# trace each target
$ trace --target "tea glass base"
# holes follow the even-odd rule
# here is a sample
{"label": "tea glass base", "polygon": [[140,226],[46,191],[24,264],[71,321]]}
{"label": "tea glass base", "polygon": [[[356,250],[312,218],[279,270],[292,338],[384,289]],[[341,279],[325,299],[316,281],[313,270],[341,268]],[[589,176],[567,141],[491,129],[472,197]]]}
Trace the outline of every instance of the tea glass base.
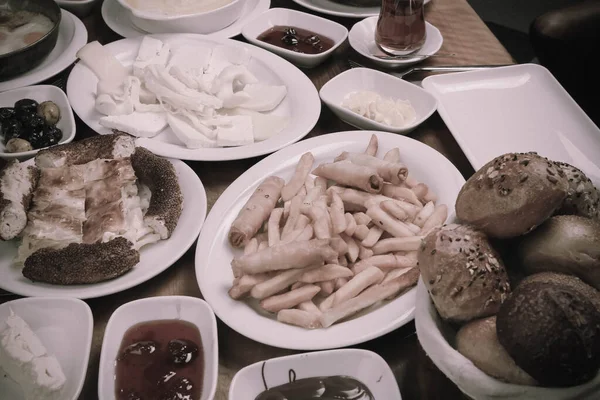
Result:
{"label": "tea glass base", "polygon": [[422,45],[416,46],[411,46],[408,48],[402,49],[394,48],[382,45],[378,43],[377,42],[377,47],[383,51],[385,53],[394,56],[400,56],[409,55],[418,52],[422,47]]}

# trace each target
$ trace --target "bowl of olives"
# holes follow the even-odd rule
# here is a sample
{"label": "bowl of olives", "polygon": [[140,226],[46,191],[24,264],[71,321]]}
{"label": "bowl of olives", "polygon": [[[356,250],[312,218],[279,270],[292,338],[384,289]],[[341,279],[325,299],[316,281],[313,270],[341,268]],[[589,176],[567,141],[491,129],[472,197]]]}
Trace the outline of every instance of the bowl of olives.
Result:
{"label": "bowl of olives", "polygon": [[74,117],[66,95],[62,90],[57,87],[48,85],[37,85],[0,93],[0,158],[25,160],[32,157],[41,149],[60,144],[69,143],[74,139],[76,130]]}

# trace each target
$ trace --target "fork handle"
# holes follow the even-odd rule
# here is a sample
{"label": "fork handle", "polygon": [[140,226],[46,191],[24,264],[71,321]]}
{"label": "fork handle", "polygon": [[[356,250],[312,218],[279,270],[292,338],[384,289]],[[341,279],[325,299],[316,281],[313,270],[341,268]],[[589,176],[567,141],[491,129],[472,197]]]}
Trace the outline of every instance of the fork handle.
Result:
{"label": "fork handle", "polygon": [[426,71],[436,71],[457,72],[467,71],[491,68],[498,67],[502,67],[511,65],[513,64],[497,64],[493,65],[473,65],[451,66],[434,66],[414,67],[411,72]]}

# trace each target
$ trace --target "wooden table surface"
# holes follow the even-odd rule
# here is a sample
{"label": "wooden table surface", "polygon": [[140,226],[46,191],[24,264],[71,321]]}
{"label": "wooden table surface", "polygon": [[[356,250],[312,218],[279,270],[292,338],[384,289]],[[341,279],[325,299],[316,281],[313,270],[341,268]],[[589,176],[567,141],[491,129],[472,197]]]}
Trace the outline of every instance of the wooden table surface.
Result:
{"label": "wooden table surface", "polygon": [[[466,0],[433,0],[426,8],[426,19],[440,29],[444,38],[443,52],[457,54],[451,58],[432,58],[423,63],[430,65],[506,64],[514,62],[511,57],[468,4]],[[448,400],[464,398],[456,386],[445,377],[428,358],[418,343],[413,322],[389,334],[355,347],[376,351],[390,364],[399,385],[404,400],[444,399]],[[202,297],[197,284],[194,269],[195,245],[185,255],[166,271],[154,278],[136,287],[117,294],[87,301],[93,312],[95,324],[91,354],[86,380],[80,399],[85,400],[97,399],[97,385],[100,353],[106,323],[115,309],[127,302],[146,297],[172,295],[184,295]],[[255,342],[237,333],[222,323],[218,321],[219,343],[219,373],[218,388],[215,400],[226,400],[230,381],[238,370],[254,362],[295,353],[294,351],[275,348]],[[187,162],[200,177],[207,191],[209,210],[227,186],[261,158],[223,162]],[[437,113],[411,134],[413,138],[427,144],[444,154],[460,171],[466,179],[474,172],[458,145]],[[304,71],[318,90],[331,78],[349,68],[348,63],[349,58],[368,66],[372,66],[346,44],[339,49],[333,57],[315,69]],[[89,41],[97,40],[105,44],[122,38],[109,29],[103,21],[99,3],[94,12],[83,20],[89,34]],[[311,137],[339,131],[356,129],[339,120],[324,106],[318,123],[307,137]],[[310,12],[289,0],[273,0],[272,7],[285,7]],[[93,131],[77,119],[77,140],[92,135]],[[357,20],[324,16],[350,28]],[[68,71],[48,81],[66,77]],[[15,297],[10,296],[0,298],[0,303]]]}

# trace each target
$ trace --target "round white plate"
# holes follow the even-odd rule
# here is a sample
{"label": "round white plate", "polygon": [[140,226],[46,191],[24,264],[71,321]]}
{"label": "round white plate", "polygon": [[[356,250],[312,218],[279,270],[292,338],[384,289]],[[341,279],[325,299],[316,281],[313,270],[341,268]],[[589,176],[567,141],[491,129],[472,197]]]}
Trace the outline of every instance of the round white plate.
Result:
{"label": "round white plate", "polygon": [[42,283],[35,283],[24,277],[19,268],[14,267],[13,260],[17,252],[17,245],[14,241],[0,242],[0,288],[19,295],[28,296],[54,296],[73,297],[83,299],[99,297],[119,292],[131,288],[152,278],[165,270],[178,260],[192,245],[200,232],[207,210],[207,200],[205,190],[199,178],[191,168],[181,161],[177,160],[171,160],[175,168],[184,199],[183,210],[178,225],[170,238],[144,247],[140,250],[140,262],[130,271],[118,278],[94,284],[84,285],[54,285]]}
{"label": "round white plate", "polygon": [[[378,16],[380,12],[380,7],[360,7],[342,4],[341,2],[337,2],[330,0],[292,0],[296,3],[311,10],[325,14],[335,16],[353,18],[362,18],[374,16]],[[423,4],[427,4],[432,0],[425,0]]]}
{"label": "round white plate", "polygon": [[[318,120],[321,108],[321,103],[316,88],[307,76],[296,67],[282,58],[270,52],[252,45],[227,39],[213,39],[202,35],[186,34],[151,35],[160,39],[172,46],[184,44],[191,45],[202,42],[214,45],[220,44],[248,49],[252,57],[248,67],[261,82],[277,85],[286,85],[288,92],[284,100],[272,113],[289,117],[289,123],[283,131],[264,141],[238,147],[188,149],[179,141],[168,127],[153,139],[143,138],[137,139],[137,143],[162,156],[181,159],[205,161],[222,161],[255,157],[276,151],[301,139],[310,132]],[[108,134],[113,132],[98,123],[102,115],[95,110],[95,93],[98,80],[93,72],[82,63],[78,63],[73,69],[67,83],[67,93],[71,104],[75,112],[87,125],[100,134]],[[142,37],[136,37],[117,41],[104,46],[110,51],[125,65],[131,65],[136,56]]]}
{"label": "round white plate", "polygon": [[[104,0],[101,11],[104,20],[108,27],[116,33],[126,38],[137,37],[148,33],[135,26],[130,19],[130,11],[121,6],[117,0]],[[256,17],[269,9],[271,0],[245,0],[246,4],[239,19],[227,27],[219,31],[205,35],[213,38],[231,38],[240,34],[244,25]]]}
{"label": "round white plate", "polygon": [[[375,41],[375,31],[378,17],[371,17],[356,23],[351,29],[349,35],[349,43],[358,53],[374,62],[379,66],[391,68],[401,66],[405,66],[417,63],[425,60],[427,58],[419,57],[394,60],[385,60],[375,57],[374,55],[386,56],[386,53],[379,49]],[[439,51],[443,43],[443,38],[439,30],[432,24],[426,22],[426,40],[421,49],[416,52],[418,54],[434,54]]]}
{"label": "round white plate", "polygon": [[196,277],[204,298],[223,322],[236,331],[256,341],[277,347],[301,350],[317,350],[349,346],[379,337],[399,327],[412,320],[415,308],[415,288],[398,298],[366,313],[362,312],[351,319],[324,329],[309,330],[277,322],[274,316],[260,311],[257,303],[232,300],[227,293],[234,278],[229,264],[234,256],[241,254],[241,250],[234,250],[228,243],[228,231],[238,213],[258,185],[268,176],[276,175],[289,180],[301,155],[308,151],[312,152],[315,158],[315,165],[331,161],[343,151],[363,152],[372,134],[378,135],[380,157],[391,148],[399,147],[402,155],[402,161],[408,166],[411,176],[426,183],[438,196],[439,202],[448,205],[451,214],[454,209],[455,200],[465,180],[449,160],[432,148],[411,138],[389,133],[366,131],[351,131],[324,135],[294,144],[266,158],[251,168],[230,185],[213,206],[199,238],[196,253]]}
{"label": "round white plate", "polygon": [[62,10],[62,17],[57,42],[55,47],[43,62],[35,68],[22,75],[6,81],[0,81],[0,92],[31,85],[36,84],[54,76],[67,68],[76,61],[76,52],[87,43],[88,37],[87,30],[81,20],[66,10]]}

